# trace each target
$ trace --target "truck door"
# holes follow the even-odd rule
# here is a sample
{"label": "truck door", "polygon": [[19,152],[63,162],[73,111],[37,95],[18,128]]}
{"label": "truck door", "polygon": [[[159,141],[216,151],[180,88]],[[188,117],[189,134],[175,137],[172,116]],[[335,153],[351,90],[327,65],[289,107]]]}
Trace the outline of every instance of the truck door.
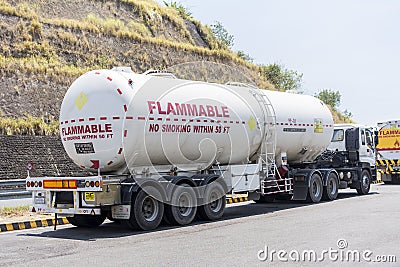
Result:
{"label": "truck door", "polygon": [[373,137],[373,135],[371,131],[367,129],[361,129],[360,134],[360,146],[359,153],[360,161],[363,162],[367,162],[371,165],[369,166],[374,166],[375,164],[375,147]]}

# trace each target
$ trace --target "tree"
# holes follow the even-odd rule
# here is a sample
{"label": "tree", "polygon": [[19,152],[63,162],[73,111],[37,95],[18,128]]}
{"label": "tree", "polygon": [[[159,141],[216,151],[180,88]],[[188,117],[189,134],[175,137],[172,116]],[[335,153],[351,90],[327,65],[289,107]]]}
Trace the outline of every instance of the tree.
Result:
{"label": "tree", "polygon": [[349,111],[346,109],[343,113],[344,116],[350,119],[353,117],[353,114]]}
{"label": "tree", "polygon": [[238,58],[239,57],[248,62],[253,63],[254,59],[251,57],[250,56],[250,55],[245,53],[244,51],[241,50],[237,51]]}
{"label": "tree", "polygon": [[286,69],[284,65],[280,65],[275,63],[266,66],[261,64],[261,69],[260,71],[263,76],[268,79],[268,81],[274,85],[276,89],[280,91],[299,90],[301,87],[303,74],[293,70]]}
{"label": "tree", "polygon": [[326,104],[329,105],[334,109],[336,110],[337,108],[340,104],[341,99],[341,95],[339,91],[334,91],[329,89],[325,89],[314,95]]}
{"label": "tree", "polygon": [[228,33],[228,32],[225,28],[220,22],[216,21],[214,25],[213,23],[211,26],[211,29],[214,35],[218,40],[229,48],[232,48],[234,44],[234,36]]}

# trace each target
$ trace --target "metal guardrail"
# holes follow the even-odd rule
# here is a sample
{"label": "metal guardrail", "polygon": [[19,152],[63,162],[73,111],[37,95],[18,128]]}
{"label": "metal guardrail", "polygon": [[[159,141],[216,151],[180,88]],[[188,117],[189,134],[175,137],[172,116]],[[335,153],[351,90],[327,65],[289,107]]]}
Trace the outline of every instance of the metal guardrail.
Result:
{"label": "metal guardrail", "polygon": [[26,181],[25,179],[15,179],[13,180],[0,180],[0,199],[3,198],[9,198],[23,196],[28,196],[32,193],[26,191],[25,185]]}

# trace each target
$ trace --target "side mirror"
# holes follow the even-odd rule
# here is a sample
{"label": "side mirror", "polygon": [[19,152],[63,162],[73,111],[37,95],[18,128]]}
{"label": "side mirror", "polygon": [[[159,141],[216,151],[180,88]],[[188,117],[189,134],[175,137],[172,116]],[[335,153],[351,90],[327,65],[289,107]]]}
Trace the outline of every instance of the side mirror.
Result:
{"label": "side mirror", "polygon": [[378,131],[374,131],[374,139],[375,145],[376,147],[379,143],[379,137],[378,139],[379,132]]}

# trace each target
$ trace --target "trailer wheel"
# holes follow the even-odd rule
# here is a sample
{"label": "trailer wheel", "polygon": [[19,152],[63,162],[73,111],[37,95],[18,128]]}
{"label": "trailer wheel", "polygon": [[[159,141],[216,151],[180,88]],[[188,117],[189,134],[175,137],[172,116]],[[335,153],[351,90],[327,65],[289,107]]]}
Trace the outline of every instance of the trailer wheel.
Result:
{"label": "trailer wheel", "polygon": [[225,209],[226,203],[226,198],[225,191],[223,187],[220,183],[216,182],[212,182],[207,185],[205,191],[204,196],[204,200],[203,200],[205,204],[198,208],[198,217],[203,220],[215,220],[220,219],[223,215]]}
{"label": "trailer wheel", "polygon": [[132,229],[139,230],[152,230],[158,227],[163,217],[164,211],[164,204],[160,201],[162,198],[161,194],[156,188],[151,186],[147,186],[136,194],[132,196],[131,210],[130,219],[126,220],[126,224]]}
{"label": "trailer wheel", "polygon": [[322,180],[319,174],[315,173],[310,177],[308,192],[307,197],[307,202],[313,203],[317,203],[321,200],[323,191],[323,187]]}
{"label": "trailer wheel", "polygon": [[171,199],[171,203],[165,206],[164,220],[169,224],[176,225],[186,225],[191,223],[196,216],[197,208],[197,200],[196,195],[194,189],[190,185],[186,184],[179,184],[176,189],[173,193]]}
{"label": "trailer wheel", "polygon": [[371,180],[371,176],[368,170],[363,170],[361,174],[361,177],[360,188],[357,189],[358,194],[360,195],[364,195],[369,193]]}
{"label": "trailer wheel", "polygon": [[334,173],[330,173],[327,179],[327,186],[325,186],[323,190],[323,194],[322,199],[325,200],[334,200],[337,198],[339,186],[339,183],[337,175]]}
{"label": "trailer wheel", "polygon": [[91,228],[97,227],[101,225],[104,221],[106,217],[107,216],[101,215],[82,215],[78,214],[71,217],[67,217],[68,222],[73,225],[78,227]]}

